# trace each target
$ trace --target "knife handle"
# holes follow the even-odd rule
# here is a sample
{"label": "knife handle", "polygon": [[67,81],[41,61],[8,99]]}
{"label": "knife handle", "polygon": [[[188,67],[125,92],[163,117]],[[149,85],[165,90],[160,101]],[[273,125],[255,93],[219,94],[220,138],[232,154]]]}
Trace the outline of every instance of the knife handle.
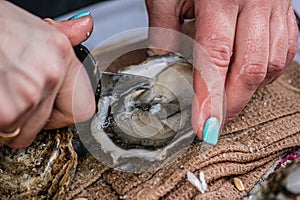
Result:
{"label": "knife handle", "polygon": [[[83,64],[88,74],[93,90],[95,94],[96,106],[98,103],[98,101],[100,97],[101,89],[101,84],[100,77],[96,62],[94,58],[90,52],[84,45],[80,44],[74,47],[73,48],[75,53],[77,57]],[[97,111],[97,105],[96,107],[96,113]]]}

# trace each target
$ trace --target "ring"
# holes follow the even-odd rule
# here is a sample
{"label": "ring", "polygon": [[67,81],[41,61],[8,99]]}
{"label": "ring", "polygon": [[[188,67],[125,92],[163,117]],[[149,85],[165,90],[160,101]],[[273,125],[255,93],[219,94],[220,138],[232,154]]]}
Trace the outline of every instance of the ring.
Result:
{"label": "ring", "polygon": [[0,143],[4,143],[4,144],[9,142],[10,141],[21,132],[21,128],[20,127],[15,130],[16,131],[10,132],[0,131]]}

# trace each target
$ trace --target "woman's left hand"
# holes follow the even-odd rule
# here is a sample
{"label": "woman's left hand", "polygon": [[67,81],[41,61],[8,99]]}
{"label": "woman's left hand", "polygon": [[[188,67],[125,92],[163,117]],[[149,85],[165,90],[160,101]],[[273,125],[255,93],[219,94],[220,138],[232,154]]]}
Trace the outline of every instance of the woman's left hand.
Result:
{"label": "woman's left hand", "polygon": [[[211,144],[216,144],[224,116],[227,122],[237,117],[257,89],[271,83],[281,75],[297,51],[297,39],[298,31],[291,0],[238,0],[234,1],[230,0],[147,0],[147,5],[149,16],[150,27],[160,27],[180,31],[184,19],[191,18],[196,18],[194,40],[205,49],[215,68],[210,70],[210,66],[203,66],[203,58],[194,48],[194,68],[200,68],[201,72],[194,70],[194,85],[195,95],[193,105],[193,127],[198,137]],[[176,51],[179,45],[175,35],[168,33],[153,34],[150,30],[150,44],[154,47],[161,47],[164,43],[166,48],[151,49],[152,54],[164,54],[168,48]],[[222,105],[226,98],[226,110],[223,115],[223,107],[214,105]],[[206,71],[213,71],[216,73],[203,73]],[[221,79],[215,79],[220,75]],[[212,103],[215,108],[212,110]]]}

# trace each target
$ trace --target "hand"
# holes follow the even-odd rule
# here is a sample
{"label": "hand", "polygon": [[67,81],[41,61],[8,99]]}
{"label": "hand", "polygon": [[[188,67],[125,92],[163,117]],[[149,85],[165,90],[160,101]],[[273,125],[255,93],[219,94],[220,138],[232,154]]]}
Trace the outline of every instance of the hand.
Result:
{"label": "hand", "polygon": [[7,132],[12,132],[20,127],[22,131],[7,144],[7,145],[13,148],[23,148],[30,145],[39,131],[43,128],[60,128],[74,123],[74,108],[78,115],[75,121],[84,121],[91,117],[95,110],[94,97],[88,76],[79,60],[76,57],[72,47],[87,39],[87,32],[92,32],[93,22],[91,16],[88,16],[73,20],[59,23],[49,19],[43,20],[40,19],[6,1],[0,1],[0,24],[1,28],[0,63],[0,131]]}
{"label": "hand", "polygon": [[[194,70],[194,85],[195,95],[193,103],[193,127],[198,137],[211,144],[216,144],[222,124],[234,119],[240,113],[256,90],[261,87],[274,81],[283,72],[287,65],[293,58],[297,50],[297,37],[298,31],[292,6],[290,0],[273,1],[269,0],[240,0],[236,1],[222,0],[147,0],[147,5],[149,16],[149,27],[161,27],[180,31],[184,19],[196,17],[194,38],[207,52],[214,66],[203,66],[203,58],[194,47],[194,66],[202,71]],[[164,49],[178,49],[178,44],[174,35],[155,35],[150,33],[150,44],[155,47],[164,44],[169,45]],[[152,49],[152,54],[165,54],[165,50]],[[223,115],[223,103],[226,99],[225,112]],[[217,83],[214,77],[220,76]]]}

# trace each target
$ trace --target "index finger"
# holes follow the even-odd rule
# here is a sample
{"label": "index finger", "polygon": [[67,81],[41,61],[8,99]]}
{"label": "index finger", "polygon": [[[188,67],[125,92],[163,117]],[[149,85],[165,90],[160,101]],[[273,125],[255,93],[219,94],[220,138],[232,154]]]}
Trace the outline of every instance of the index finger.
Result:
{"label": "index finger", "polygon": [[[226,77],[231,57],[235,33],[236,22],[238,11],[238,7],[237,3],[230,1],[217,1],[203,0],[195,2],[195,13],[196,17],[195,30],[195,37],[196,43],[194,47],[194,85],[195,95],[193,103],[193,108],[192,117],[193,127],[198,137],[202,139],[207,143],[215,145],[218,140],[220,129],[223,123],[224,114],[225,84]],[[203,55],[202,47],[206,51],[206,55]]]}

